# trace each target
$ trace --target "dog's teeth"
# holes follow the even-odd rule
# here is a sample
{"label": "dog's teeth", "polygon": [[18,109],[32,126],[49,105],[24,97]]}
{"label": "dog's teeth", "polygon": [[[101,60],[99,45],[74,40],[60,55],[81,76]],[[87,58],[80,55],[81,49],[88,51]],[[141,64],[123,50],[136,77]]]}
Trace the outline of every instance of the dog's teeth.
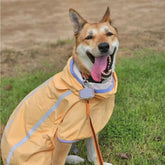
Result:
{"label": "dog's teeth", "polygon": [[111,61],[111,57],[109,55],[109,64]]}
{"label": "dog's teeth", "polygon": [[109,69],[107,73],[103,72],[101,73],[104,75],[109,75],[111,71]]}

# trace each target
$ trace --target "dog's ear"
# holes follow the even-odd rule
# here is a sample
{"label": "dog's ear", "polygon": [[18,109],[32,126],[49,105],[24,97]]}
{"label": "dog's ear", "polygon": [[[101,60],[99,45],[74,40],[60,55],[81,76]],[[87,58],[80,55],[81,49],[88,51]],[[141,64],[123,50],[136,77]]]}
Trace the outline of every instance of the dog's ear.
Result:
{"label": "dog's ear", "polygon": [[109,7],[107,7],[107,9],[103,17],[100,22],[102,23],[105,22],[109,22],[111,25],[111,19]]}
{"label": "dog's ear", "polygon": [[73,24],[75,35],[76,35],[80,32],[83,27],[87,22],[81,15],[80,17],[80,14],[76,11],[73,9],[69,9],[69,13],[71,21]]}

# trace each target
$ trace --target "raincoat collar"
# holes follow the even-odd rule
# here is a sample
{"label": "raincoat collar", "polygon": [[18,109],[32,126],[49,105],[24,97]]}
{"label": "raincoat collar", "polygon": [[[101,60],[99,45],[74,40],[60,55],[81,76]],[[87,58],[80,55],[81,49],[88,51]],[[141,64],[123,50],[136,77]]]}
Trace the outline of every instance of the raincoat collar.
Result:
{"label": "raincoat collar", "polygon": [[[65,82],[66,86],[70,86],[68,88],[74,93],[76,93],[83,88],[82,83],[83,85],[83,78],[76,73],[75,74],[74,64],[74,60],[72,56],[68,61],[67,65],[66,66],[63,71],[63,73],[61,77],[64,82]],[[98,83],[92,83],[90,84],[93,86],[94,86],[94,90],[96,95],[98,94],[99,95],[104,97],[104,98],[109,96],[109,94],[116,93],[117,87],[117,78],[115,72],[114,72],[112,77],[113,78],[109,80],[111,81],[107,83],[111,84],[108,86],[107,84],[106,88],[97,88]],[[79,74],[81,75],[80,72]],[[92,84],[94,84],[96,85],[94,85]],[[96,86],[96,89],[95,87]]]}

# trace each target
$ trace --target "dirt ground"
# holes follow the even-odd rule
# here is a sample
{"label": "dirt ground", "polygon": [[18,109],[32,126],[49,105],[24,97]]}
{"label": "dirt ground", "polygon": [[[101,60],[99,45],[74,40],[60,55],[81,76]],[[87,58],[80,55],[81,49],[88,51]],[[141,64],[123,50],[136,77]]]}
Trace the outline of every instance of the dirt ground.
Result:
{"label": "dirt ground", "polygon": [[21,72],[30,72],[37,69],[51,68],[52,65],[60,69],[63,67],[66,61],[67,57],[71,55],[73,44],[72,37],[73,39],[73,31],[68,12],[69,8],[73,8],[75,9],[90,22],[95,22],[101,19],[108,5],[110,7],[113,24],[117,27],[119,32],[120,50],[118,54],[119,57],[132,55],[132,51],[139,49],[151,49],[163,51],[165,50],[165,1],[163,0],[108,0],[69,0],[65,1],[57,0],[2,0],[1,3],[1,50],[1,72],[2,76],[14,76]]}

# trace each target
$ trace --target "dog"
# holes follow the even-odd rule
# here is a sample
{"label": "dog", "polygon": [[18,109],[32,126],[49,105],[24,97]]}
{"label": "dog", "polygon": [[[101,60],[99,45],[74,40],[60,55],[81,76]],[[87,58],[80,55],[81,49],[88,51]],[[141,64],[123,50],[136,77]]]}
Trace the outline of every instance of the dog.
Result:
{"label": "dog", "polygon": [[[98,161],[94,143],[86,111],[86,100],[88,100],[91,120],[98,138],[98,133],[102,130],[109,120],[114,107],[115,94],[117,90],[117,78],[115,72],[115,60],[119,45],[117,29],[112,25],[109,8],[108,7],[102,19],[97,23],[88,23],[78,12],[73,9],[69,10],[70,19],[73,25],[75,38],[75,44],[72,56],[69,60],[63,71],[57,74],[29,93],[16,108],[10,117],[3,134],[1,145],[3,162],[8,165],[46,165],[63,165],[67,163],[77,164],[86,161],[82,158],[75,155],[68,155],[73,142],[83,139],[86,139],[87,143],[87,156],[88,160],[96,165],[99,164]],[[109,163],[104,163],[104,165],[112,165]],[[85,96],[83,94],[85,88]]]}

